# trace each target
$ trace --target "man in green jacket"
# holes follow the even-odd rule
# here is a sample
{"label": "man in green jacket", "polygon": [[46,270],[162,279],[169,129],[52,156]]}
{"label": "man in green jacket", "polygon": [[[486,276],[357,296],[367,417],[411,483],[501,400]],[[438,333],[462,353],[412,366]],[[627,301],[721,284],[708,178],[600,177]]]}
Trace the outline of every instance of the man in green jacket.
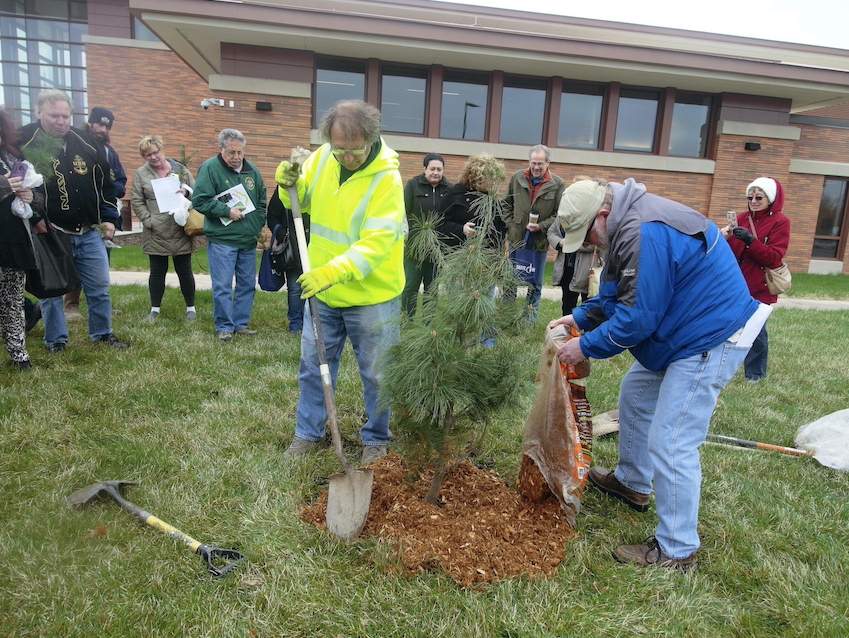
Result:
{"label": "man in green jacket", "polygon": [[[256,243],[266,219],[266,191],[260,172],[245,159],[246,138],[236,129],[223,129],[218,136],[220,153],[203,163],[198,172],[192,200],[193,207],[205,216],[204,229],[208,242],[208,254],[213,292],[214,323],[216,334],[221,341],[230,341],[234,333],[241,335],[252,335],[256,332],[249,327],[256,284]],[[235,291],[232,285],[235,275]]]}
{"label": "man in green jacket", "polygon": [[[503,212],[508,231],[507,237],[512,251],[524,246],[538,252],[548,252],[547,233],[549,228],[556,220],[559,203],[565,189],[563,180],[549,171],[550,149],[544,145],[540,144],[532,147],[529,152],[529,165],[527,169],[516,172],[510,182]],[[541,278],[539,285],[529,284],[527,294],[528,318],[532,321],[536,321],[542,289]],[[515,297],[515,290],[507,290],[504,295]]]}

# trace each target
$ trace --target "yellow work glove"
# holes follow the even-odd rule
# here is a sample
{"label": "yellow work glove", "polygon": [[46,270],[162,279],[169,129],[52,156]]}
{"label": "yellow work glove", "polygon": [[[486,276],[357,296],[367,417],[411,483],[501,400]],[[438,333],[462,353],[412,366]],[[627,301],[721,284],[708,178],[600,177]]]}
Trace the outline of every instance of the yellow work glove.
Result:
{"label": "yellow work glove", "polygon": [[332,264],[326,264],[307,273],[302,274],[297,281],[302,286],[301,299],[307,299],[341,281],[344,273],[339,267]]}
{"label": "yellow work glove", "polygon": [[287,160],[282,160],[278,166],[275,173],[275,182],[284,188],[288,188],[296,184],[299,174],[299,166],[293,164]]}

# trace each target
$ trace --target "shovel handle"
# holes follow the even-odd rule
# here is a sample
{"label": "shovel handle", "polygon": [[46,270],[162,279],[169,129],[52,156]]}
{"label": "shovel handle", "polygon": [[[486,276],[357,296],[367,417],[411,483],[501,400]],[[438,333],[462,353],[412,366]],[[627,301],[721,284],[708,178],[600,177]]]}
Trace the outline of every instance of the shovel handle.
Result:
{"label": "shovel handle", "polygon": [[727,445],[751,449],[756,449],[775,452],[791,456],[802,457],[814,456],[812,452],[801,449],[788,447],[767,443],[741,439],[734,437],[720,435],[708,434],[706,439],[711,442]]}
{"label": "shovel handle", "polygon": [[[314,295],[308,300],[319,363],[319,367],[326,410],[334,451],[347,473],[349,465],[343,451],[341,436],[338,425],[336,405],[334,395],[330,370],[326,357],[325,342],[323,336],[317,299]],[[305,231],[296,186],[290,186],[288,190],[298,245],[301,264],[303,273],[308,273],[311,269],[307,247]]]}

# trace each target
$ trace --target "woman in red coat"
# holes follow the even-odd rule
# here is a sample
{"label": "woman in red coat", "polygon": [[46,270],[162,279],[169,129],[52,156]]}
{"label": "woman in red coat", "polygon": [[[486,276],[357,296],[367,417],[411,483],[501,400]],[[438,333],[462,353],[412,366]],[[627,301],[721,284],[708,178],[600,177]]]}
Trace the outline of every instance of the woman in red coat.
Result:
{"label": "woman in red coat", "polygon": [[[790,219],[783,214],[784,196],[783,187],[779,181],[768,177],[759,177],[747,186],[748,211],[737,214],[736,227],[724,229],[730,245],[738,261],[752,297],[763,303],[772,304],[777,303],[777,296],[769,292],[764,273],[765,268],[776,268],[780,266],[788,248],[790,232]],[[768,337],[765,324],[745,359],[744,366],[746,381],[756,383],[766,376],[768,356]]]}

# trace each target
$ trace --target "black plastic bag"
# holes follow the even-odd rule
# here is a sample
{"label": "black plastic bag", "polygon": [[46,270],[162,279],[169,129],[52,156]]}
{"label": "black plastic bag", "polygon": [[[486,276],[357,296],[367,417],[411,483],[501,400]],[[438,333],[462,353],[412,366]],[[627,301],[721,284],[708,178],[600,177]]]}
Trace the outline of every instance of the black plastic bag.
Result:
{"label": "black plastic bag", "polygon": [[52,231],[41,234],[32,233],[32,240],[36,265],[36,269],[27,272],[26,285],[26,290],[37,298],[42,299],[60,296],[70,291],[78,289],[80,285],[79,277],[73,257],[70,238],[62,232]]}

